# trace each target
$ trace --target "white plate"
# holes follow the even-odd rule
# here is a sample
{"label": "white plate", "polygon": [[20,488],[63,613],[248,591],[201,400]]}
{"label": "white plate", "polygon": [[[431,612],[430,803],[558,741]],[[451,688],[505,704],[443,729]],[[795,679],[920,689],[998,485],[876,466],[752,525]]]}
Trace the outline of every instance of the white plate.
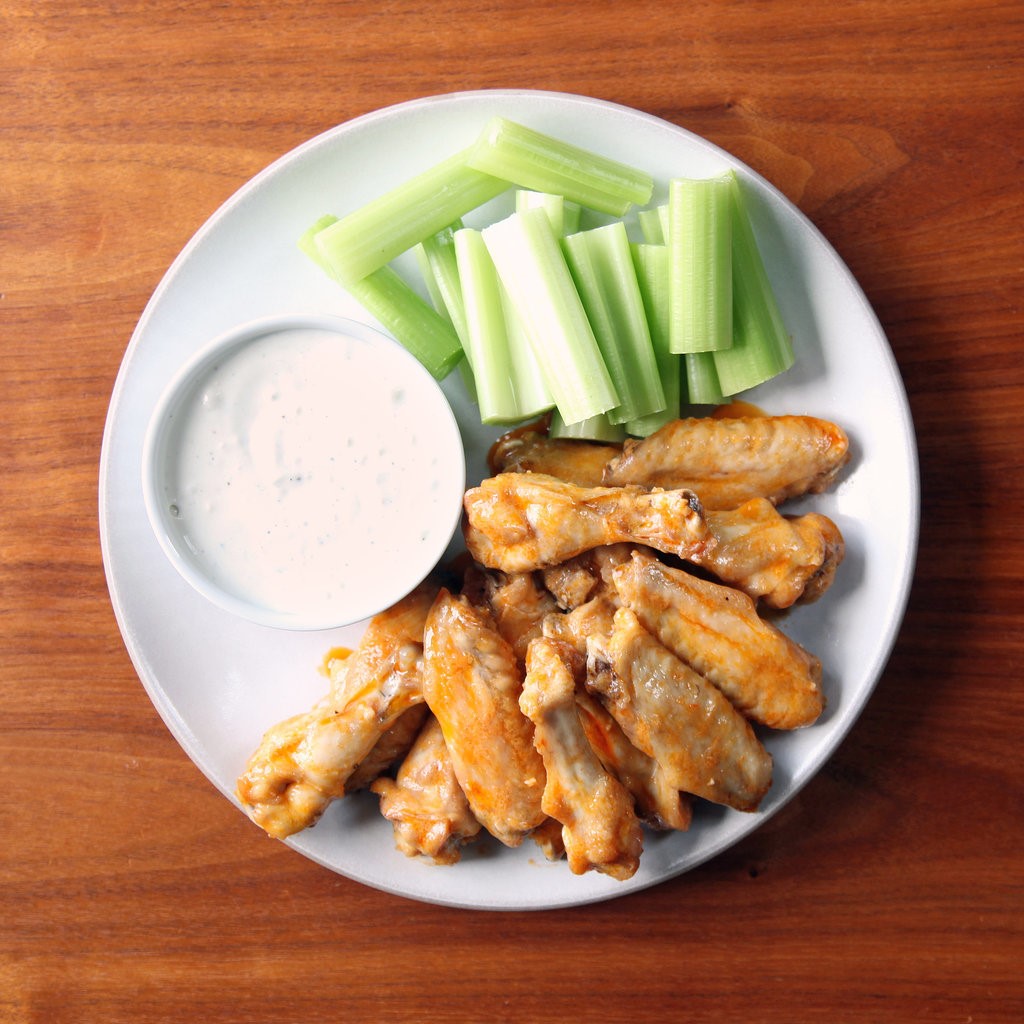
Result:
{"label": "white plate", "polygon": [[[596,874],[574,877],[564,863],[548,864],[531,842],[514,851],[486,842],[453,867],[435,867],[400,855],[372,796],[335,803],[318,825],[288,842],[298,851],[330,869],[385,891],[441,904],[492,909],[552,908],[603,900],[646,887],[692,868],[726,849],[778,811],[822,767],[859,715],[888,658],[905,608],[916,551],[919,503],[916,446],[904,388],[885,336],[853,277],[823,237],[782,195],[729,154],[669,123],[624,107],[578,96],[532,91],[484,91],[438,96],[387,108],[327,131],[275,162],[242,188],[203,226],[175,261],[154,294],[131,340],[113,393],[104,439],[99,492],[103,556],[115,613],[133,663],[157,710],[188,755],[229,800],[246,759],[270,724],[306,708],[320,696],[324,684],[316,669],[329,646],[355,643],[361,627],[318,633],[289,633],[255,625],[218,610],[190,588],[166,560],[145,516],[140,471],[144,430],[163,386],[190,354],[231,326],[256,317],[303,312],[368,318],[358,306],[310,265],[294,244],[302,231],[324,213],[341,214],[471,142],[490,115],[501,114],[648,170],[659,182],[654,201],[663,200],[669,177],[737,170],[751,194],[752,218],[797,354],[796,368],[748,396],[769,411],[811,414],[836,420],[851,434],[854,459],[836,490],[806,503],[838,521],[849,551],[836,583],[819,603],[789,613],[782,628],[821,657],[829,708],[817,724],[799,732],[770,734],[765,741],[775,760],[774,786],[756,815],[702,805],[689,832],[648,836],[639,872],[624,884]],[[454,374],[445,385],[466,440],[468,481],[484,476],[484,454],[496,431],[480,428]]]}

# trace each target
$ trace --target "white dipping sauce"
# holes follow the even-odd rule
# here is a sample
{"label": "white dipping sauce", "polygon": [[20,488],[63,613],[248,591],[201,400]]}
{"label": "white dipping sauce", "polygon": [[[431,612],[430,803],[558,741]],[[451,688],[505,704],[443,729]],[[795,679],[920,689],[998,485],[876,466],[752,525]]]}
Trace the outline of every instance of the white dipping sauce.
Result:
{"label": "white dipping sauce", "polygon": [[384,338],[363,339],[325,329],[299,328],[264,335],[225,352],[172,413],[164,489],[165,509],[198,566],[219,587],[245,602],[318,626],[345,624],[381,610],[419,583],[443,553],[458,523],[464,480],[464,461],[457,428],[437,385],[408,354]]}

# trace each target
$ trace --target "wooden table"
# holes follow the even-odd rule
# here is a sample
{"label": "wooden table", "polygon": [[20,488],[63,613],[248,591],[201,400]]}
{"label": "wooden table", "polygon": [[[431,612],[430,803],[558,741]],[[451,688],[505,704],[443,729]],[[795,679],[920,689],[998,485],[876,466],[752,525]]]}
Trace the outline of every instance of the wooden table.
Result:
{"label": "wooden table", "polygon": [[[0,1013],[2,1021],[636,1021],[640,1020],[1012,1022],[1024,1016],[1024,839],[1021,764],[1024,658],[1022,502],[1024,225],[1024,8],[1006,0],[714,3],[432,4],[71,2],[9,0],[1,14],[0,307],[4,473],[0,578],[0,742],[7,793],[0,831]],[[638,107],[720,143],[776,184],[824,231],[861,283],[885,327],[907,387],[920,445],[923,515],[917,576],[898,644],[862,719],[816,779],[765,828],[693,872],[630,897],[569,911],[497,914],[446,909],[367,890],[266,839],[218,794],[176,745],[140,686],[115,623],[101,565],[96,513],[99,446],[114,377],[136,321],[171,260],[208,216],[256,171],[317,132],[381,106],[436,92],[517,86],[578,92]]]}

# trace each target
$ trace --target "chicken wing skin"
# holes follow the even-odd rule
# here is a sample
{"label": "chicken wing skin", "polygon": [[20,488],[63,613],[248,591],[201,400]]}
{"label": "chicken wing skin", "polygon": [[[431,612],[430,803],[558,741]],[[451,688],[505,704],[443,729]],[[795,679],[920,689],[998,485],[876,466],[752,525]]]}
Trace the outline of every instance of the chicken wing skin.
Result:
{"label": "chicken wing skin", "polygon": [[688,559],[713,573],[718,579],[737,587],[753,598],[762,600],[767,606],[784,609],[799,601],[807,603],[817,599],[831,585],[845,552],[844,540],[838,526],[825,515],[811,513],[797,517],[785,517],[766,499],[752,499],[733,511],[707,512],[707,522],[717,543]]}
{"label": "chicken wing skin", "polygon": [[596,694],[633,743],[660,763],[668,782],[678,789],[742,811],[755,811],[771,784],[772,759],[756,737],[750,725],[721,692],[647,633],[629,607],[617,610],[613,630],[607,641],[592,637],[588,644],[587,688]]}
{"label": "chicken wing skin", "polygon": [[616,566],[628,561],[635,545],[623,543],[595,548],[565,562],[542,570],[541,575],[545,586],[562,609],[571,610],[589,601],[611,585],[611,573]]}
{"label": "chicken wing skin", "polygon": [[511,644],[521,666],[525,666],[526,652],[530,641],[541,634],[543,621],[548,615],[558,610],[554,596],[544,588],[533,573],[520,573],[508,574],[474,565],[466,573],[463,592],[476,606],[488,608],[502,637]]}
{"label": "chicken wing skin", "polygon": [[496,475],[505,472],[534,472],[553,476],[563,481],[587,487],[601,486],[605,465],[622,452],[621,446],[578,440],[552,438],[548,436],[546,421],[540,421],[508,432],[500,437],[489,450],[488,462],[491,472]]}
{"label": "chicken wing skin", "polygon": [[527,671],[519,703],[522,710],[535,724],[535,744],[543,759],[547,776],[542,802],[545,812],[562,823],[562,834],[568,865],[575,875],[595,870],[622,881],[633,876],[638,868],[643,845],[642,829],[633,809],[633,799],[625,787],[606,770],[590,745],[581,725],[575,699],[576,675],[582,673],[583,663],[576,649],[552,639],[539,638],[530,643],[527,658]]}
{"label": "chicken wing skin", "polygon": [[619,604],[618,596],[611,592],[604,592],[569,612],[552,614],[545,619],[543,625],[543,635],[548,638],[560,640],[571,645],[582,655],[586,656],[588,639],[592,637],[607,638],[611,633],[614,623],[614,616]]}
{"label": "chicken wing skin", "polygon": [[511,573],[530,571],[556,565],[595,547],[624,542],[642,544],[686,558],[701,554],[714,542],[696,497],[689,491],[646,491],[641,488],[581,488],[546,475],[530,473],[505,473],[485,480],[465,494],[464,534],[471,557],[485,566]]}
{"label": "chicken wing skin", "polygon": [[420,731],[429,712],[424,702],[407,709],[380,738],[369,753],[355,768],[345,784],[344,791],[346,795],[365,789],[388,769],[406,756]]}
{"label": "chicken wing skin", "polygon": [[268,731],[237,782],[237,796],[252,819],[274,838],[284,838],[314,824],[332,801],[343,796],[351,775],[384,735],[406,711],[422,701],[421,675],[424,625],[438,588],[425,583],[393,606],[372,619],[361,642],[332,681],[332,691],[310,711],[285,720]]}
{"label": "chicken wing skin", "polygon": [[766,498],[775,504],[806,493],[819,493],[829,487],[850,457],[848,437],[839,426],[824,420],[807,416],[744,416],[733,418],[689,418],[673,421],[641,441],[627,441],[621,454],[609,460],[601,478],[604,486],[633,484],[670,489],[684,488],[695,491],[706,509],[731,509],[754,497]]}
{"label": "chicken wing skin", "polygon": [[692,820],[692,801],[668,781],[658,762],[633,745],[615,720],[600,703],[584,690],[577,688],[576,699],[581,724],[592,749],[604,765],[633,795],[636,813],[643,823],[654,829],[684,831],[690,827]]}
{"label": "chicken wing skin", "polygon": [[424,635],[423,692],[428,705],[439,722],[460,785],[477,820],[500,842],[514,847],[546,817],[541,805],[545,779],[543,763],[533,744],[533,726],[522,713],[518,704],[522,681],[514,650],[498,631],[490,614],[472,604],[467,597],[442,590],[429,614]]}
{"label": "chicken wing skin", "polygon": [[393,825],[397,848],[410,857],[423,856],[439,864],[455,864],[461,859],[461,848],[479,834],[481,826],[471,812],[468,801],[457,781],[449,752],[437,719],[429,715],[394,778],[382,777],[372,783],[371,790],[380,797],[380,811]]}
{"label": "chicken wing skin", "polygon": [[620,599],[633,611],[644,628],[721,690],[743,714],[755,721],[776,729],[794,729],[814,723],[824,709],[820,661],[759,615],[753,600],[732,588],[700,579],[685,570],[669,567],[647,553],[636,552],[630,562],[614,570],[615,586]]}

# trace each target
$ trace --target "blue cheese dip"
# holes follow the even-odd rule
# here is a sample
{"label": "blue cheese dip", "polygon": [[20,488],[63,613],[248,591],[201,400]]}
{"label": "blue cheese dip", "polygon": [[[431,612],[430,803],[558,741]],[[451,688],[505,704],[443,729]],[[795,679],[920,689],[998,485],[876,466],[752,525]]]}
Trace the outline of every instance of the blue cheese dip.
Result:
{"label": "blue cheese dip", "polygon": [[222,592],[287,624],[315,627],[347,624],[382,610],[421,581],[444,552],[458,524],[465,479],[464,455],[456,424],[438,386],[410,355],[384,336],[305,327],[270,332],[222,350],[168,415],[162,516],[187,550],[186,559]]}

